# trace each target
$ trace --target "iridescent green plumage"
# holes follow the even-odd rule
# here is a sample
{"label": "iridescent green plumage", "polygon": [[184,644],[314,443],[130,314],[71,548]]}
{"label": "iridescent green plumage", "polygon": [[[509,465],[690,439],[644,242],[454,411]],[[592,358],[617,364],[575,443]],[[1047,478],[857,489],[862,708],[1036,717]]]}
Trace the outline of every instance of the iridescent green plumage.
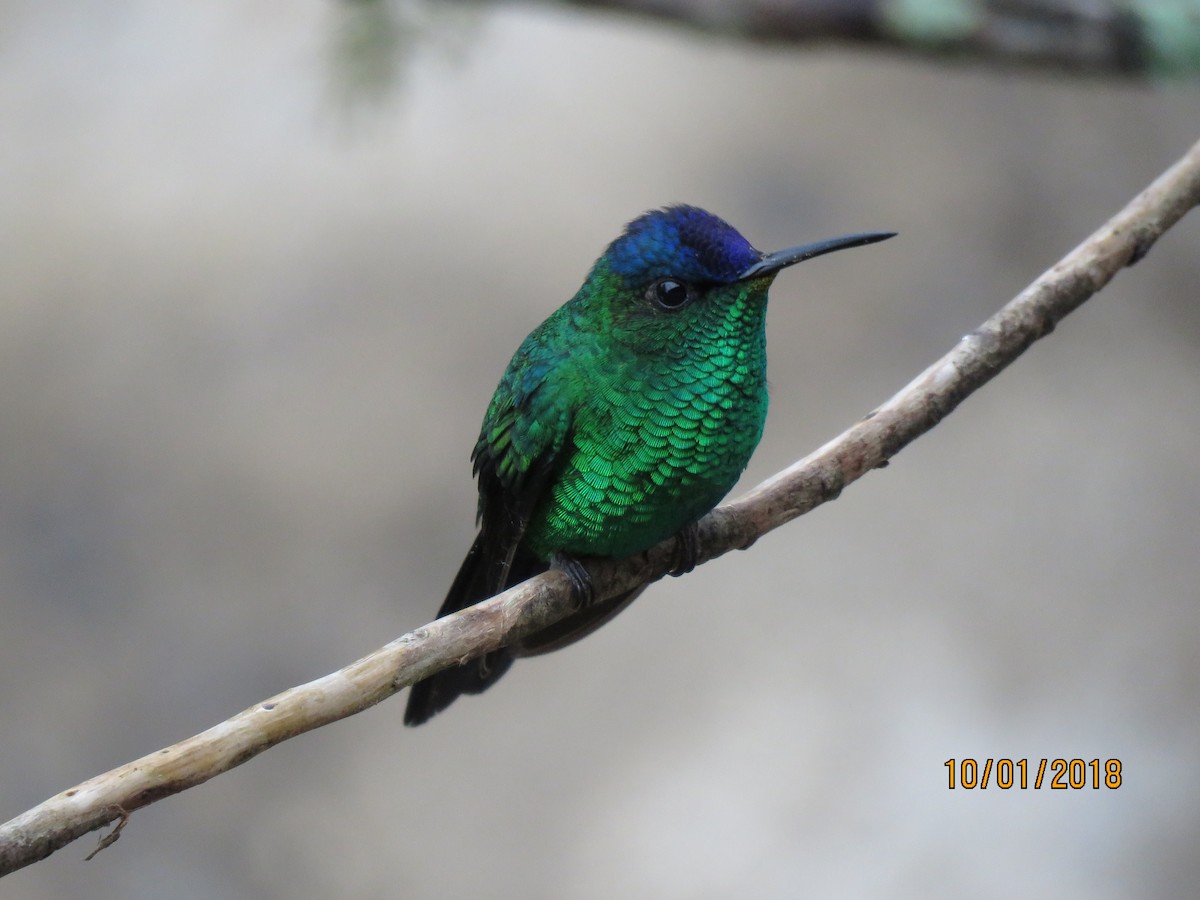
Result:
{"label": "iridescent green plumage", "polygon": [[[447,615],[535,574],[559,556],[631,556],[680,531],[712,509],[736,483],[761,436],[767,409],[765,329],[767,290],[780,268],[821,253],[884,239],[884,234],[857,235],[769,255],[761,254],[723,220],[692,207],[671,207],[636,219],[599,259],[578,293],[529,335],[513,357],[488,408],[473,457],[480,490],[480,531],[438,615]],[[405,719],[410,725],[424,722],[460,694],[482,692],[506,670],[513,657],[555,649],[593,630],[629,603],[635,594],[584,607],[568,620],[510,647],[435,675],[413,687]]]}
{"label": "iridescent green plumage", "polygon": [[520,490],[520,477],[548,456],[553,458],[550,483],[531,512],[523,543],[537,557],[548,560],[553,553],[619,557],[635,553],[674,533],[712,508],[732,488],[761,436],[767,408],[764,328],[766,279],[713,289],[705,299],[675,313],[646,313],[645,300],[631,304],[619,281],[602,262],[579,294],[526,339],[505,376],[487,413],[475,460],[494,465],[506,488]]}

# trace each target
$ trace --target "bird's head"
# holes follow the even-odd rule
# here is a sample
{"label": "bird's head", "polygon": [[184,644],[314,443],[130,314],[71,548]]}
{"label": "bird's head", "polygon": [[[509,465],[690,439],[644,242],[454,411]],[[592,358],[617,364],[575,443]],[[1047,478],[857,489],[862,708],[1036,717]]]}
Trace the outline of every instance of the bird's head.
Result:
{"label": "bird's head", "polygon": [[662,333],[681,333],[694,320],[711,321],[718,312],[761,301],[779,271],[798,262],[841,249],[862,246],[892,237],[892,232],[872,232],[849,235],[769,253],[759,252],[734,228],[719,217],[697,207],[680,205],[647,212],[627,225],[623,233],[611,243],[599,260],[581,291],[581,298],[603,298],[610,317],[605,330],[618,336],[625,332],[632,338],[649,326]]}

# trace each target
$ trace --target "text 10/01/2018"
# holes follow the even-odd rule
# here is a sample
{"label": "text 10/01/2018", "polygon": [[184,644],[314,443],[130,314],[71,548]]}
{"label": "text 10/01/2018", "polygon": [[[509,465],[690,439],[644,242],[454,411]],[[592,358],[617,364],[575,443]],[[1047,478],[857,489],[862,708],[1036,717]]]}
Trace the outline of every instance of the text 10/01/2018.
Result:
{"label": "text 10/01/2018", "polygon": [[1017,789],[1041,789],[1045,787],[1058,790],[1091,788],[1097,790],[1103,788],[1116,789],[1122,786],[1122,764],[1119,759],[1093,760],[1056,758],[1036,760],[1032,766],[1029,759],[987,758],[981,762],[973,758],[953,759],[946,760],[943,765],[948,769],[949,789],[963,788],[968,789],[996,787],[1002,790]]}

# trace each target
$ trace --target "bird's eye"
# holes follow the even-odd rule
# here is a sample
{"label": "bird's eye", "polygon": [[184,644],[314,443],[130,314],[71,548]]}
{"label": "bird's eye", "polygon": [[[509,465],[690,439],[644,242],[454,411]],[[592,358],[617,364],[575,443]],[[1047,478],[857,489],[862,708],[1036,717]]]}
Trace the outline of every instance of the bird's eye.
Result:
{"label": "bird's eye", "polygon": [[656,305],[665,310],[676,310],[685,305],[692,298],[692,292],[686,284],[670,278],[665,278],[657,281],[651,286],[649,291],[650,297]]}

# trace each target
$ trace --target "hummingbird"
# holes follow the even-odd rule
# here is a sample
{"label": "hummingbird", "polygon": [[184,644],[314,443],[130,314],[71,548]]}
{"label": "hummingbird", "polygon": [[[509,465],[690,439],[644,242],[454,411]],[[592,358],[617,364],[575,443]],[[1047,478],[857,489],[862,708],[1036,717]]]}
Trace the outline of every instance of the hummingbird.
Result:
{"label": "hummingbird", "polygon": [[762,435],[768,407],[765,324],[768,290],[781,269],[830,252],[871,244],[895,236],[890,231],[851,234],[770,253],[759,252],[725,220],[694,206],[678,205],[648,212],[628,224],[595,263],[579,291],[528,335],[511,359],[488,407],[471,457],[478,485],[477,534],[438,613],[439,618],[477,603],[554,566],[567,572],[578,606],[566,619],[502,648],[430,676],[412,687],[405,713],[406,725],[421,725],[462,695],[482,692],[502,676],[516,658],[557,650],[588,634],[623,610],[643,589],[594,603],[581,557],[627,557],[676,535],[680,561],[672,574],[681,574],[695,565],[695,522],[718,504],[739,479]]}

